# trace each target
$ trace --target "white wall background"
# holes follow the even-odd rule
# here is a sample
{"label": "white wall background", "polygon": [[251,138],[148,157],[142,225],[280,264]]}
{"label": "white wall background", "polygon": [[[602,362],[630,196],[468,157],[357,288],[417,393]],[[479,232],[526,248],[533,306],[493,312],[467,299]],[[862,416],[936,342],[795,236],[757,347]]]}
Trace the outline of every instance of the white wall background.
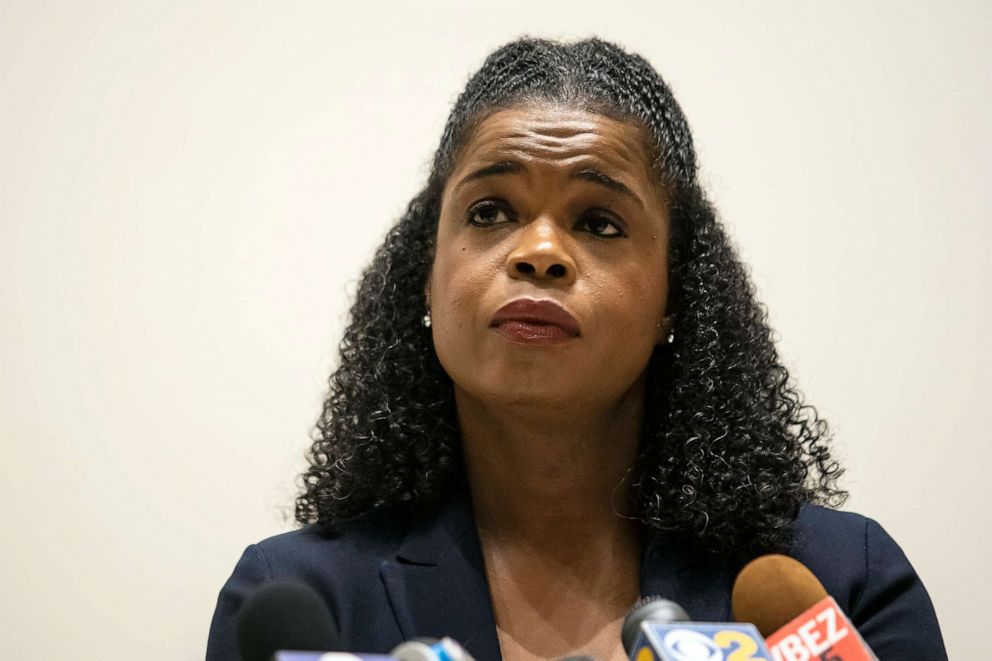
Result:
{"label": "white wall background", "polygon": [[385,231],[420,185],[452,100],[489,50],[522,33],[569,38],[598,34],[644,54],[671,83],[693,126],[710,190],[752,270],[789,364],[809,397],[832,423],[853,496],[848,507],[879,519],[904,547],[931,591],[952,658],[983,658],[987,647],[972,632],[985,629],[992,527],[983,498],[991,456],[987,411],[992,395],[990,224],[992,9],[983,2],[532,2],[471,3],[205,2],[25,2],[0,1],[0,521],[0,651],[5,658],[35,657],[201,659],[217,592],[246,544],[288,528],[294,485],[357,275]]}

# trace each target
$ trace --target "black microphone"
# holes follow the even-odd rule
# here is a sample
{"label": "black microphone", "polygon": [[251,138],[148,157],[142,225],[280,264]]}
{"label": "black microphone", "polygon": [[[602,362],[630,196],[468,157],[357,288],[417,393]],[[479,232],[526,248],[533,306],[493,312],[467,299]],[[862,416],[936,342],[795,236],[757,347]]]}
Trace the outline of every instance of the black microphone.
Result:
{"label": "black microphone", "polygon": [[388,654],[373,654],[320,651],[298,651],[282,650],[278,651],[272,661],[474,661],[470,654],[460,645],[450,638],[446,637],[439,640],[431,638],[420,638],[402,643],[396,647]]}
{"label": "black microphone", "polygon": [[312,587],[300,582],[281,581],[266,583],[252,593],[239,611],[237,622],[238,638],[242,660],[247,661],[270,661],[278,650],[291,650],[312,651],[338,649],[340,642],[336,621],[322,598]]}

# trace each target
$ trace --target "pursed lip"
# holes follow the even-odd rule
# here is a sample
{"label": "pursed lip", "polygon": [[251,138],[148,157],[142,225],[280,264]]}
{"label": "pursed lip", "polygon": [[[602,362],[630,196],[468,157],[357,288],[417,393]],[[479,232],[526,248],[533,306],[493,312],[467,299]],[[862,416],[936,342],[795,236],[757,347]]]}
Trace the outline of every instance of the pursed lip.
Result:
{"label": "pursed lip", "polygon": [[540,326],[557,326],[570,336],[577,337],[581,335],[578,321],[560,305],[550,300],[538,300],[523,298],[509,302],[498,310],[493,316],[490,326],[497,327],[510,322],[518,322]]}

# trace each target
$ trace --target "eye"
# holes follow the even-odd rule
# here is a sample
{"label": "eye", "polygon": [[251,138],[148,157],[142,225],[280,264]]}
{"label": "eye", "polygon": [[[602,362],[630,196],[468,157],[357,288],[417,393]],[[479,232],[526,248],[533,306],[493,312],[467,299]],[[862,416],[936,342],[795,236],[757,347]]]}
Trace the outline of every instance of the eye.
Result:
{"label": "eye", "polygon": [[470,207],[466,214],[468,224],[478,227],[491,227],[513,221],[511,216],[512,212],[506,208],[505,204],[492,200],[485,200]]}
{"label": "eye", "polygon": [[595,236],[602,238],[618,238],[626,236],[619,221],[605,215],[599,214],[584,217],[579,221],[578,225],[586,231]]}

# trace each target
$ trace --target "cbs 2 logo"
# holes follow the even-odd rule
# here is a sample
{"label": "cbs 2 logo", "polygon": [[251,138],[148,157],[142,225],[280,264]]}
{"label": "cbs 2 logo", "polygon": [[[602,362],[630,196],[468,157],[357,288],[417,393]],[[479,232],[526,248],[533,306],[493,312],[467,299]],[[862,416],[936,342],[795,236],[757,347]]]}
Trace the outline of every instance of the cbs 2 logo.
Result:
{"label": "cbs 2 logo", "polygon": [[[769,658],[764,655],[754,656],[759,650],[759,645],[755,638],[744,631],[729,629],[719,630],[710,637],[700,632],[688,629],[676,629],[665,634],[663,642],[666,654],[675,661],[758,661]],[[638,661],[648,661],[638,656]]]}

